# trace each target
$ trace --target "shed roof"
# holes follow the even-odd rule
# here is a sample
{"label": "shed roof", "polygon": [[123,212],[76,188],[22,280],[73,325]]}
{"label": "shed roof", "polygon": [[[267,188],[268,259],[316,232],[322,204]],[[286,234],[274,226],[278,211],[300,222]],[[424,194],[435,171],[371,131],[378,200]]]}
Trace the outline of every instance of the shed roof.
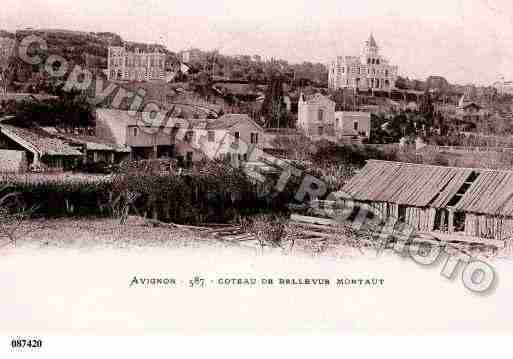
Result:
{"label": "shed roof", "polygon": [[[340,194],[345,197],[350,197],[355,200],[377,202],[386,202],[411,206],[441,208],[448,207],[452,200],[451,207],[458,211],[495,215],[513,216],[513,171],[449,167],[373,160],[369,160],[362,170],[351,179],[343,188]],[[454,198],[457,194],[460,200],[455,203]]]}

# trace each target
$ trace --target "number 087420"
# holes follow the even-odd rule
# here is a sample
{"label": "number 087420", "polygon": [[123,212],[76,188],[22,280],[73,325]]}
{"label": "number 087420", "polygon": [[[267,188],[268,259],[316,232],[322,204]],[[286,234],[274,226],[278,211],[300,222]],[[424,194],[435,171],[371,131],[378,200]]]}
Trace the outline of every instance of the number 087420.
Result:
{"label": "number 087420", "polygon": [[11,342],[11,347],[14,348],[38,348],[42,347],[42,340],[38,339],[12,339]]}

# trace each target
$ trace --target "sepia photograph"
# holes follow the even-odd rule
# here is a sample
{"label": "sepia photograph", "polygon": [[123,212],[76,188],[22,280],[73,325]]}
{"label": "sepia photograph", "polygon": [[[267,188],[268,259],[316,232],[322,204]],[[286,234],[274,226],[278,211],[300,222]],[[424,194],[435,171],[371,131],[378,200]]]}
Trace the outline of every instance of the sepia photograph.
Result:
{"label": "sepia photograph", "polygon": [[[156,0],[2,0],[0,19],[0,337],[0,353],[30,352],[39,357],[64,344],[94,348],[115,347],[112,343],[98,344],[102,337],[120,336],[115,348],[144,342],[136,338],[160,336],[197,350],[209,348],[189,341],[204,335],[298,336],[325,335],[371,336],[469,335],[476,338],[493,333],[510,336],[513,330],[513,162],[513,2],[509,0],[433,0],[426,2],[399,0],[166,1]],[[244,347],[244,356],[287,356],[287,352],[258,354]],[[215,356],[212,349],[196,357]],[[311,356],[307,350],[289,356]]]}

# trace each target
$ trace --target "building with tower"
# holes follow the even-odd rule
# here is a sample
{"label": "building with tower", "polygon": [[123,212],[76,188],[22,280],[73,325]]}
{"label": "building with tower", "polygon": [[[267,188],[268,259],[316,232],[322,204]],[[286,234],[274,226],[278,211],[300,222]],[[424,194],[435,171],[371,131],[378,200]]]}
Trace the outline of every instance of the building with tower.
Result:
{"label": "building with tower", "polygon": [[398,67],[390,64],[380,53],[379,48],[372,34],[365,42],[360,56],[338,56],[329,66],[329,87],[334,90],[342,88],[346,88],[366,90],[390,90],[394,88],[398,73]]}

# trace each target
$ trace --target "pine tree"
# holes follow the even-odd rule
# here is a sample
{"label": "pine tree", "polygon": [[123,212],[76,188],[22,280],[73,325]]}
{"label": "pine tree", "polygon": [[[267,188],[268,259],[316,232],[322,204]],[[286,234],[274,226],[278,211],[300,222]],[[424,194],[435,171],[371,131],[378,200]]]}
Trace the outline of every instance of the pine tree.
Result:
{"label": "pine tree", "polygon": [[265,127],[272,128],[288,127],[288,123],[284,123],[286,118],[286,108],[284,100],[283,83],[283,78],[278,76],[272,79],[270,84],[267,89],[264,102],[262,108],[262,113],[265,119]]}

